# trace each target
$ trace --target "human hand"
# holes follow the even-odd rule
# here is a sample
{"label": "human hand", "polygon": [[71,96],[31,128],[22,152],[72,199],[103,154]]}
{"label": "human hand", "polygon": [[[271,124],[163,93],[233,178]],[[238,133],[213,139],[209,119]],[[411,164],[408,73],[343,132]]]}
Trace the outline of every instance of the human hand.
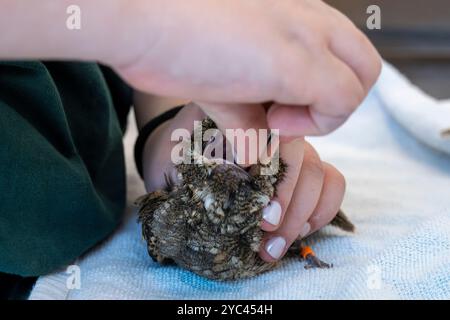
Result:
{"label": "human hand", "polygon": [[[158,95],[184,98],[203,102],[202,109],[222,128],[258,128],[249,110],[236,111],[240,106],[229,106],[234,103],[257,104],[270,101],[267,119],[268,126],[281,129],[281,135],[295,137],[328,133],[343,123],[365,96],[380,72],[380,57],[368,40],[345,16],[319,0],[150,0],[128,1],[122,0],[76,1],[82,13],[80,30],[68,30],[65,23],[68,19],[67,8],[74,3],[68,0],[55,1],[43,0],[37,4],[27,1],[7,0],[0,12],[0,27],[10,32],[0,33],[0,59],[79,60],[98,61],[111,66],[135,88]],[[257,118],[266,117],[261,111]]]}
{"label": "human hand", "polygon": [[343,123],[360,103],[380,73],[380,57],[368,40],[345,16],[321,1],[314,0],[250,0],[246,1],[234,0],[154,0],[134,2],[129,10],[136,17],[128,23],[126,44],[114,51],[110,63],[131,85],[143,91],[165,96],[175,96],[203,102],[201,108],[222,128],[249,128],[258,126],[254,110],[231,105],[235,103],[254,104],[271,101],[267,114],[260,110],[258,118],[272,128],[279,128],[281,135],[295,137],[328,133]]}
{"label": "human hand", "polygon": [[277,188],[277,195],[263,211],[264,221],[261,228],[266,232],[260,254],[261,258],[268,262],[280,259],[295,240],[304,238],[330,223],[339,211],[342,203],[345,191],[345,178],[333,165],[322,161],[314,148],[302,138],[286,142],[281,141],[279,147],[280,156],[287,165],[287,171],[284,179]]}

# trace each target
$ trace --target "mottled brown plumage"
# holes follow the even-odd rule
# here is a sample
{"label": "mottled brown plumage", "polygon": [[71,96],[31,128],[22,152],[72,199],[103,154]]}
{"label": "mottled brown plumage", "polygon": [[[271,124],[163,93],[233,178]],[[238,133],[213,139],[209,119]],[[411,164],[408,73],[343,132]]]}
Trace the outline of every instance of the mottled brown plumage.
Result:
{"label": "mottled brown plumage", "polygon": [[[173,262],[180,266],[210,279],[227,280],[250,277],[275,268],[278,264],[264,262],[258,255],[263,233],[260,227],[262,219],[262,210],[275,194],[277,185],[282,179],[287,168],[281,159],[277,173],[273,175],[260,175],[260,168],[271,166],[256,165],[247,171],[234,164],[216,162],[192,151],[191,156],[194,161],[201,159],[203,164],[180,164],[176,166],[180,183],[172,184],[165,190],[159,190],[144,196],[137,200],[139,211],[139,219],[142,224],[142,234],[148,245],[148,252],[153,259],[161,263]],[[339,213],[332,223],[345,230],[352,231],[354,227],[343,214]],[[216,127],[209,118],[202,121],[202,131]],[[309,262],[319,267],[329,266],[316,259]],[[297,249],[301,243],[296,241],[293,246]]]}

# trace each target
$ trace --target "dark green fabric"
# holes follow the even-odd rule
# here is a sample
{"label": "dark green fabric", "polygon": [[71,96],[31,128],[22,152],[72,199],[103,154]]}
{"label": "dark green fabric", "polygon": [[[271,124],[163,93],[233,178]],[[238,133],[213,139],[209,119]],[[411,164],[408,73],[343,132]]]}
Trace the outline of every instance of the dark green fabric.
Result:
{"label": "dark green fabric", "polygon": [[38,277],[23,277],[15,275],[0,273],[0,300],[24,300],[28,299],[30,293]]}
{"label": "dark green fabric", "polygon": [[[94,63],[56,62],[30,62],[0,62],[0,272],[29,276],[47,274],[69,263],[111,233],[121,220],[125,202],[125,175],[121,127],[114,108],[112,95],[108,84],[117,83],[117,79],[106,79],[102,69]],[[127,99],[116,99],[126,105],[120,110],[127,110],[130,104]]]}

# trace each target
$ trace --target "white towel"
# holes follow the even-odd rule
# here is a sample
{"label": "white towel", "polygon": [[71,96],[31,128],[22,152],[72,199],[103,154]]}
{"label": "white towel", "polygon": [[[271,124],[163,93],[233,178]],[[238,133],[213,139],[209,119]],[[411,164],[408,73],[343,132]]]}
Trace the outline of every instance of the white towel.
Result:
{"label": "white towel", "polygon": [[450,155],[450,99],[444,100],[437,100],[432,97],[425,94],[420,90],[408,81],[408,79],[395,70],[395,68],[391,65],[385,62],[382,77],[377,86],[377,95],[385,108],[392,116],[396,120],[409,132],[419,140],[434,148]]}
{"label": "white towel", "polygon": [[[370,299],[413,299],[424,298],[429,299],[450,298],[450,158],[416,141],[384,112],[379,95],[407,84],[416,94],[425,95],[400,76],[397,84],[391,81],[389,88],[378,85],[359,109],[344,126],[328,137],[310,139],[324,159],[336,165],[347,178],[347,192],[343,208],[357,226],[356,234],[350,235],[330,227],[313,236],[314,249],[322,259],[335,264],[333,269],[305,270],[303,263],[295,259],[285,260],[280,268],[251,279],[232,282],[218,282],[208,280],[175,266],[161,266],[151,261],[141,237],[135,214],[131,212],[121,228],[107,241],[76,262],[81,272],[81,289],[68,289],[65,282],[69,276],[64,271],[40,278],[31,294],[31,299]],[[134,168],[131,151],[136,131],[131,127],[125,140],[127,150],[129,197],[130,202],[145,192]],[[385,69],[379,83],[398,73],[394,68]],[[405,98],[405,106],[410,102]]]}

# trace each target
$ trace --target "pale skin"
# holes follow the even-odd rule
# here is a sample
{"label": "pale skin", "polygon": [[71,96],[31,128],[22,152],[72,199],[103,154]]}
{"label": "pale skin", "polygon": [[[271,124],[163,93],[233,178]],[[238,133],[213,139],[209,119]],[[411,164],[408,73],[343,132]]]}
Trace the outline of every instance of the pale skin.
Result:
{"label": "pale skin", "polygon": [[[141,125],[158,112],[149,107],[147,94],[175,97],[189,101],[195,101],[202,107],[186,118],[193,119],[204,113],[211,117],[221,128],[278,128],[283,138],[280,147],[281,156],[289,164],[288,176],[280,187],[278,199],[282,211],[280,222],[275,225],[264,222],[262,228],[267,231],[267,239],[278,235],[286,240],[286,248],[297,236],[311,233],[329,222],[341,204],[345,185],[342,175],[330,165],[322,162],[312,147],[302,139],[307,135],[322,135],[331,132],[345,122],[367,94],[379,75],[381,64],[379,55],[367,39],[345,16],[319,0],[144,0],[130,1],[120,0],[76,1],[82,12],[82,30],[72,31],[65,28],[66,9],[74,1],[60,0],[42,0],[37,2],[22,0],[2,0],[0,17],[0,59],[27,59],[94,60],[110,66],[132,86],[143,93],[136,95],[138,121]],[[146,157],[144,161],[147,188],[161,187],[161,176],[147,173],[161,171],[168,159]],[[163,141],[168,126],[188,125],[175,119],[160,127],[149,139]],[[261,258],[270,261],[275,259],[262,249]],[[148,150],[154,146],[148,143],[144,154],[159,154]]]}

